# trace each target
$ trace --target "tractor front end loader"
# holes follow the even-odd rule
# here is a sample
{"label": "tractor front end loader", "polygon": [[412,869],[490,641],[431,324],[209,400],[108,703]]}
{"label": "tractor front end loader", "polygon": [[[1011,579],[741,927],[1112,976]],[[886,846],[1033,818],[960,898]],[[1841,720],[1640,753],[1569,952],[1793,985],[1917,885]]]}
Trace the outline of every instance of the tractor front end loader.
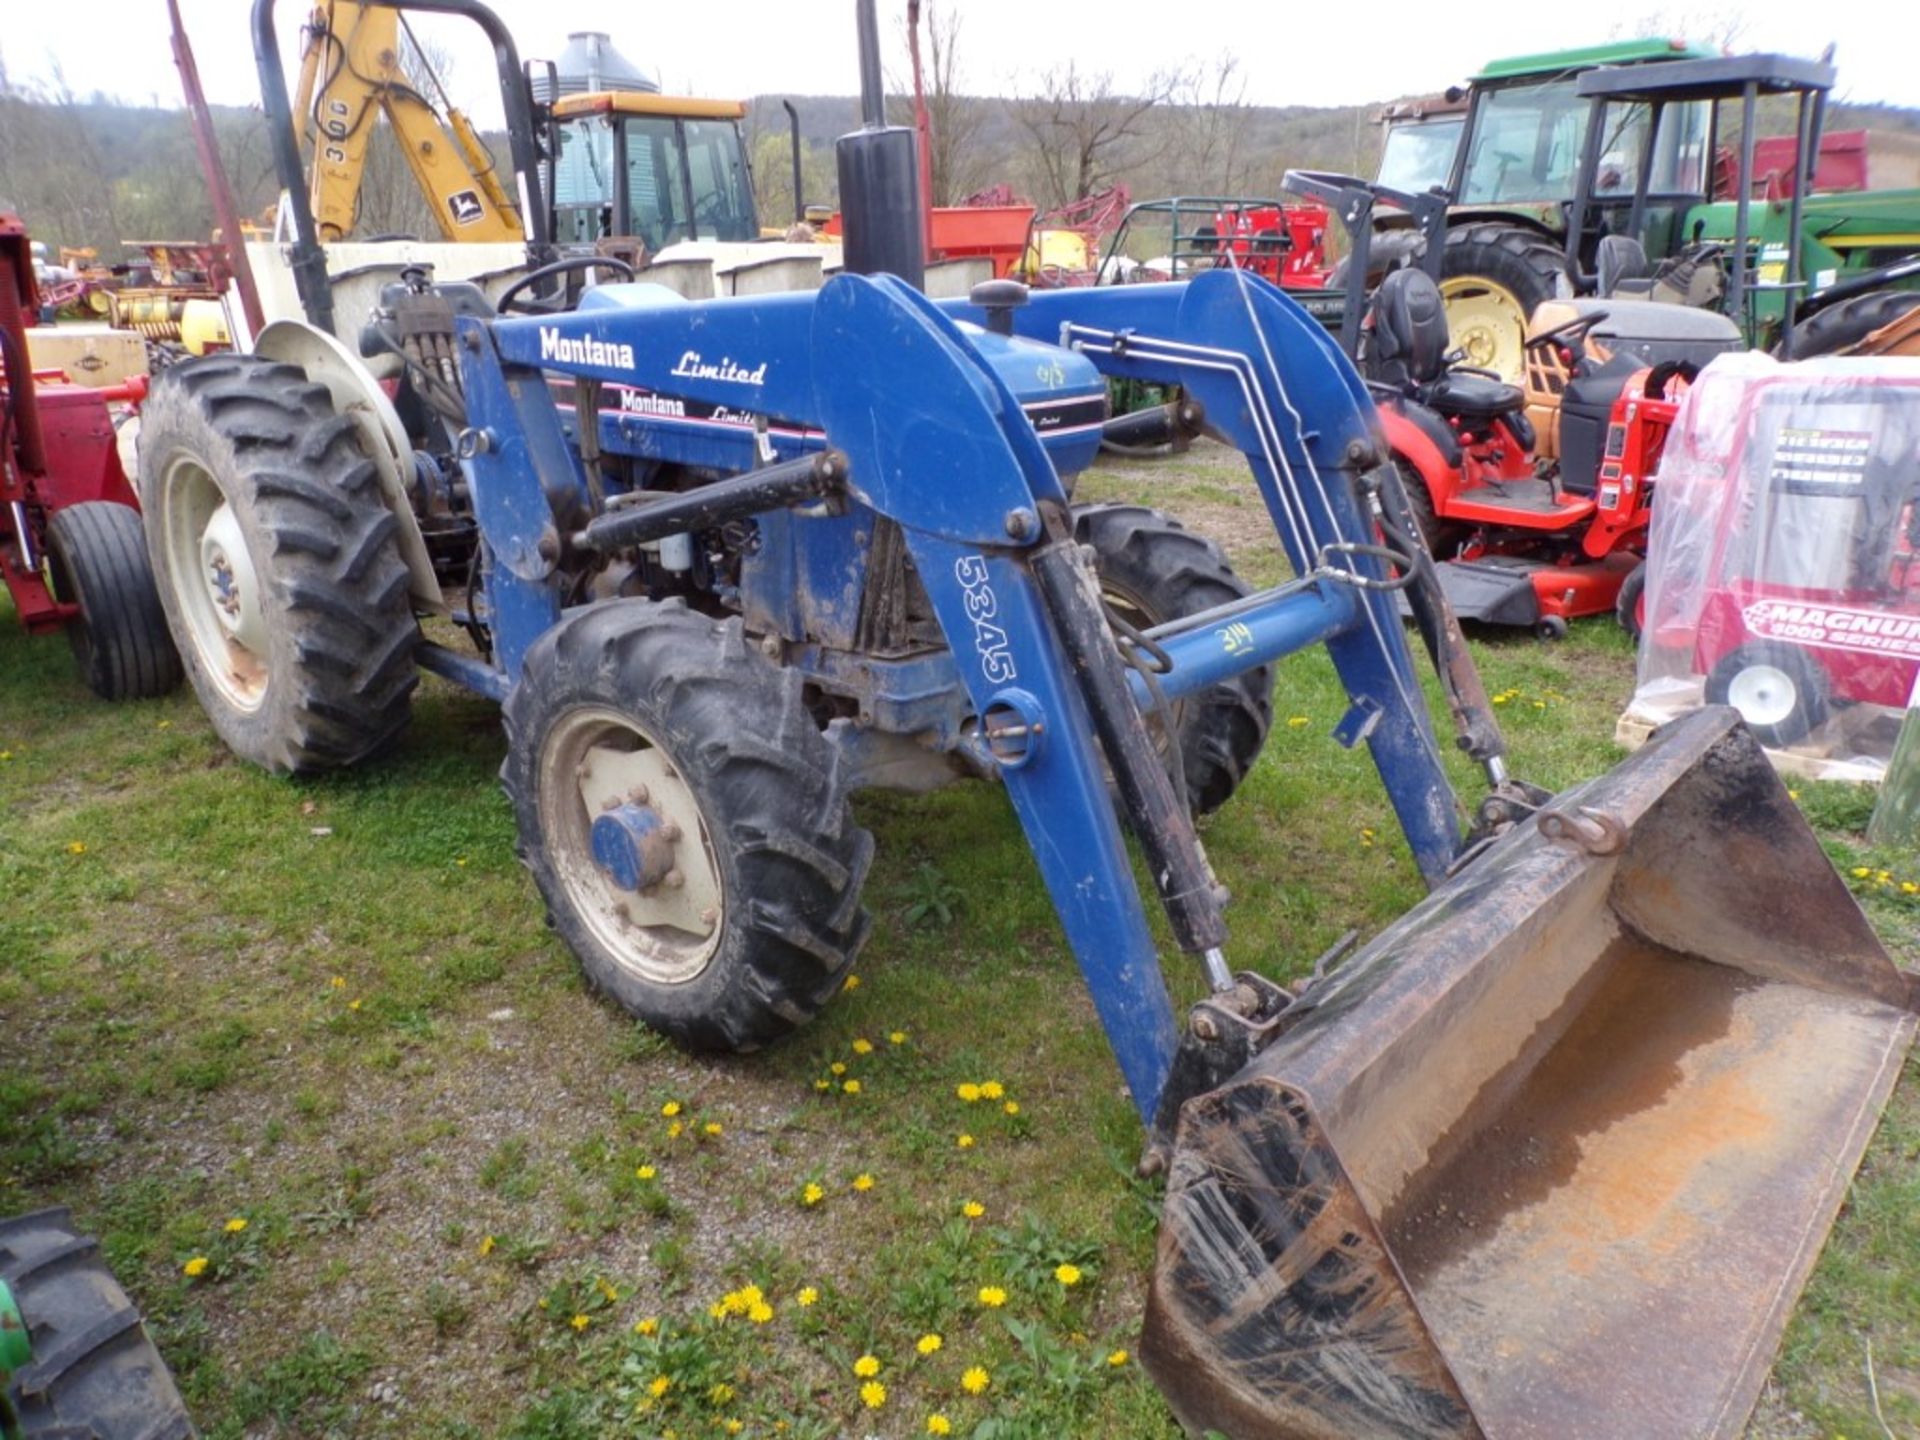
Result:
{"label": "tractor front end loader", "polygon": [[[869,927],[859,894],[875,848],[847,805],[853,789],[993,778],[1007,789],[1168,1187],[1143,1356],[1185,1423],[1239,1437],[1728,1434],[1738,1428],[1915,1030],[1908,988],[1732,712],[1711,710],[1669,729],[1611,774],[1558,798],[1519,783],[1382,441],[1368,390],[1319,324],[1258,275],[1224,267],[1185,283],[1027,293],[1003,280],[938,305],[894,277],[842,273],[817,291],[690,302],[654,284],[610,283],[500,316],[473,287],[414,281],[388,295],[371,340],[393,344],[445,432],[450,462],[417,463],[396,518],[375,445],[298,366],[227,357],[173,367],[155,385],[140,454],[156,506],[155,553],[200,538],[219,565],[169,568],[169,610],[203,703],[235,749],[277,769],[350,764],[399,732],[417,664],[505,703],[507,787],[523,856],[560,933],[596,987],[690,1049],[747,1051],[795,1030],[837,994]],[[1232,964],[1228,901],[1192,817],[1227,801],[1265,740],[1275,665],[1324,644],[1350,700],[1333,738],[1369,751],[1431,897],[1358,956],[1292,990]],[[1293,578],[1253,591],[1207,540],[1144,508],[1075,505],[1069,482],[1096,454],[1108,380],[1181,387],[1177,416],[1244,454]],[[424,641],[410,621],[400,527],[459,519],[473,537],[468,559],[439,566],[472,649]],[[1461,749],[1484,771],[1488,792],[1470,812],[1451,784],[1396,604],[1406,595]],[[1209,992],[1179,1024],[1128,847],[1131,834],[1177,946],[1196,958]]]}

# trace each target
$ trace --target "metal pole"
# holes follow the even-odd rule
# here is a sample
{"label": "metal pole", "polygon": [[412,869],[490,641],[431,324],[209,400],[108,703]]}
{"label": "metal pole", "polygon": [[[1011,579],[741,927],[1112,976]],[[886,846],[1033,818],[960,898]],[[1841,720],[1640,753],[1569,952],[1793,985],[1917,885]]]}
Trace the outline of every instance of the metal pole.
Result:
{"label": "metal pole", "polygon": [[795,223],[805,222],[806,210],[803,193],[802,140],[799,115],[797,109],[790,100],[783,100],[782,104],[789,118],[794,218]]}
{"label": "metal pole", "polygon": [[1743,88],[1741,154],[1738,195],[1736,205],[1736,228],[1731,277],[1731,307],[1750,343],[1754,340],[1750,297],[1748,293],[1746,248],[1748,239],[1756,137],[1754,133],[1757,85],[1749,80]]}
{"label": "metal pole", "polygon": [[263,310],[242,239],[237,207],[227,174],[220,160],[212,118],[197,71],[197,67],[176,0],[167,0],[174,58],[180,75],[198,157],[222,235],[220,241],[251,337],[257,337],[265,326]]}
{"label": "metal pole", "polygon": [[876,0],[856,0],[856,22],[857,26],[863,123],[866,129],[883,129],[886,125],[883,76],[878,33]]}

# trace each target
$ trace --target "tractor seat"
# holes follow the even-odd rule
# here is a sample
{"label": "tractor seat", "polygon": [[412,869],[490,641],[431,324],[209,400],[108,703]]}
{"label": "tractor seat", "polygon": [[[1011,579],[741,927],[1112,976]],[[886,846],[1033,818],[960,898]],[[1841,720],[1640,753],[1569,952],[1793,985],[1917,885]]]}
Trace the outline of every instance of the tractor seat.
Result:
{"label": "tractor seat", "polygon": [[1421,269],[1403,268],[1390,272],[1374,294],[1369,310],[1371,336],[1365,362],[1370,380],[1397,390],[1446,416],[1481,422],[1504,417],[1524,423],[1525,393],[1519,388],[1489,376],[1452,369],[1448,361],[1449,331],[1442,297],[1437,283]]}

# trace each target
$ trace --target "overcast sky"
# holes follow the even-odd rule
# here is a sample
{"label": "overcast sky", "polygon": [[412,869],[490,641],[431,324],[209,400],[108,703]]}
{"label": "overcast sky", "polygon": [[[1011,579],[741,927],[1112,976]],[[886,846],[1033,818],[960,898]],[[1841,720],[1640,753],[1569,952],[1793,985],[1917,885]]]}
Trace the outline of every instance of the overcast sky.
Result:
{"label": "overcast sky", "polygon": [[[1815,4],[1802,0],[1747,0],[1744,4],[1659,6],[1636,0],[1616,9],[1517,0],[1496,6],[1469,0],[1327,0],[1318,3],[1137,3],[1044,5],[1030,0],[933,0],[961,12],[960,58],[966,90],[1010,94],[1040,71],[1071,56],[1086,70],[1111,73],[1123,89],[1165,66],[1237,56],[1253,101],[1272,104],[1348,105],[1444,88],[1495,56],[1589,44],[1657,27],[1661,33],[1719,41],[1736,25],[1738,47],[1812,56],[1835,42],[1841,98],[1920,106],[1920,72],[1912,65],[1920,21],[1910,0]],[[604,29],[629,58],[659,73],[669,91],[727,96],[772,92],[851,93],[858,88],[852,0],[492,0],[527,57],[556,55],[573,29]],[[0,0],[0,51],[13,81],[46,82],[57,66],[71,90],[176,106],[180,95],[168,48],[165,0],[92,0],[72,8],[55,0]],[[258,103],[248,24],[252,0],[180,0],[204,81],[215,102]],[[416,26],[423,39],[452,53],[455,97],[485,123],[491,58],[464,22],[429,19]],[[879,0],[889,50],[899,49],[906,0]],[[288,47],[306,9],[303,0],[279,0],[279,25]]]}

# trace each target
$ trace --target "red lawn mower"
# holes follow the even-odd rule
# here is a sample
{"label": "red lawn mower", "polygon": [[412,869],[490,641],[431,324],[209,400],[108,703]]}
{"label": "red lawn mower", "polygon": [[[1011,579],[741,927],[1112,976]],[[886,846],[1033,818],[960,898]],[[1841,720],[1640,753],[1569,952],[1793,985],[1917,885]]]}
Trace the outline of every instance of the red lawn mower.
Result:
{"label": "red lawn mower", "polygon": [[1719,504],[1703,578],[1662,577],[1662,586],[1698,584],[1697,602],[1673,606],[1663,599],[1652,641],[1657,648],[1691,653],[1693,673],[1704,677],[1707,702],[1734,705],[1765,744],[1782,748],[1801,742],[1844,704],[1906,707],[1920,669],[1920,366],[1861,361],[1855,373],[1783,374],[1749,391],[1740,416],[1726,431],[1739,437],[1726,472],[1738,488]]}
{"label": "red lawn mower", "polygon": [[177,685],[183,674],[155,589],[135,494],[120,463],[110,402],[137,406],[147,390],[144,376],[112,390],[76,386],[57,372],[33,373],[28,349],[26,318],[41,313],[27,234],[18,217],[0,213],[0,573],[19,618],[30,634],[66,630],[86,684],[105,699],[157,697]]}
{"label": "red lawn mower", "polygon": [[[1539,330],[1527,344],[1543,358],[1538,370],[1561,377],[1558,389],[1537,397],[1490,374],[1460,366],[1448,352],[1448,329],[1440,289],[1422,269],[1391,271],[1374,294],[1363,329],[1362,368],[1378,401],[1382,428],[1402,478],[1413,519],[1436,560],[1444,588],[1460,618],[1531,627],[1544,638],[1562,638],[1572,617],[1614,613],[1637,635],[1640,581],[1655,470],[1678,404],[1699,363],[1689,337],[1657,334],[1673,318],[1690,330],[1702,314],[1644,301],[1584,302],[1571,317]],[[1641,321],[1640,345],[1619,344],[1629,320]],[[1730,323],[1711,348],[1738,344]],[[1646,364],[1647,350],[1681,351]],[[1535,418],[1552,428],[1544,446]],[[1612,327],[1605,344],[1595,332]]]}

